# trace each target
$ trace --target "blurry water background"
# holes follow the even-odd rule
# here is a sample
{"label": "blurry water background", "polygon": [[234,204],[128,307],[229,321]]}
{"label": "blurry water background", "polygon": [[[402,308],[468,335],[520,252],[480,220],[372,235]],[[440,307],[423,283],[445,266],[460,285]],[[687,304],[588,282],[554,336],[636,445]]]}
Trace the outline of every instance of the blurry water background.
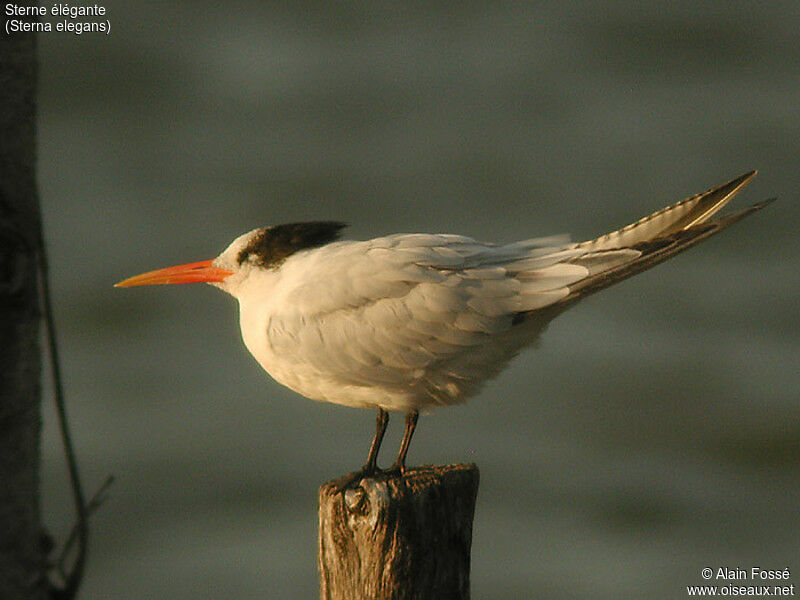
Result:
{"label": "blurry water background", "polygon": [[[216,256],[236,235],[260,225],[333,218],[351,223],[348,236],[359,239],[395,232],[454,232],[496,242],[566,232],[580,239],[599,234],[756,167],[762,172],[734,206],[778,195],[780,202],[685,255],[592,298],[554,322],[538,350],[526,352],[469,404],[423,416],[409,456],[411,463],[477,462],[482,479],[474,528],[472,588],[474,598],[680,598],[706,567],[792,569],[792,583],[800,584],[800,418],[798,202],[800,131],[800,3],[640,3],[215,2],[171,1],[106,2],[112,34],[40,34],[40,191],[52,266],[72,427],[88,492],[114,473],[111,497],[97,515],[83,599],[312,598],[316,596],[317,486],[362,465],[373,431],[374,413],[306,401],[267,378],[240,342],[235,301],[208,286],[114,290],[112,283],[144,270]],[[48,401],[43,446],[44,519],[52,534],[63,540],[74,517],[52,410]],[[402,419],[394,417],[381,461],[390,462],[399,442]]]}

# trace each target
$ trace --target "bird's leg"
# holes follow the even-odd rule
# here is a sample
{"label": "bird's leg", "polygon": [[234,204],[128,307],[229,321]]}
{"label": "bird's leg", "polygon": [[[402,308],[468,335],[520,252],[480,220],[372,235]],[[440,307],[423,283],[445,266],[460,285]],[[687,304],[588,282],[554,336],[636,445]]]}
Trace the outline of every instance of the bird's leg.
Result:
{"label": "bird's leg", "polygon": [[371,445],[368,456],[367,461],[362,470],[365,475],[371,475],[377,471],[377,458],[388,423],[389,419],[388,413],[382,408],[378,407],[376,423],[376,432]]}
{"label": "bird's leg", "polygon": [[412,410],[406,414],[405,423],[405,430],[397,458],[395,462],[390,469],[390,471],[398,471],[402,474],[404,474],[406,470],[405,461],[412,437],[417,423],[419,412],[418,410]]}
{"label": "bird's leg", "polygon": [[381,444],[388,424],[389,418],[388,413],[379,406],[376,421],[376,432],[371,445],[366,464],[359,470],[349,474],[341,478],[334,483],[340,493],[349,488],[356,486],[363,478],[371,476],[378,472],[377,459]]}

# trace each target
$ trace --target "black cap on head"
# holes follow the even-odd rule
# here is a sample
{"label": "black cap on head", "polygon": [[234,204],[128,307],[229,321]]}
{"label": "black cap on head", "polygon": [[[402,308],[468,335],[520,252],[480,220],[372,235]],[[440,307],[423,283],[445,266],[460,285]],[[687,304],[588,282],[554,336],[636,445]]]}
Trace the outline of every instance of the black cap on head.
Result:
{"label": "black cap on head", "polygon": [[247,260],[266,268],[273,268],[278,266],[288,257],[298,251],[322,246],[335,241],[339,238],[340,232],[346,225],[340,222],[328,221],[316,221],[285,224],[271,227],[260,230],[245,248],[240,251],[237,257],[237,261],[240,265]]}

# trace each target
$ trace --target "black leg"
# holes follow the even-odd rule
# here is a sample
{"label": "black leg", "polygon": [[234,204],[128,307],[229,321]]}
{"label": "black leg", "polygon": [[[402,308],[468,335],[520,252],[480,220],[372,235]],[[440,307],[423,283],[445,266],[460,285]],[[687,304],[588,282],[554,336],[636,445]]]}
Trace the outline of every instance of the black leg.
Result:
{"label": "black leg", "polygon": [[376,421],[376,432],[370,448],[366,464],[358,471],[349,474],[341,478],[334,483],[340,492],[357,485],[363,478],[375,475],[379,470],[377,466],[377,458],[389,419],[388,413],[379,406]]}
{"label": "black leg", "polygon": [[376,423],[376,432],[370,448],[367,461],[363,468],[364,475],[371,475],[377,471],[377,459],[381,444],[388,424],[389,418],[388,413],[383,409],[378,407]]}
{"label": "black leg", "polygon": [[414,410],[407,413],[405,420],[406,425],[404,435],[397,458],[390,470],[396,470],[403,474],[405,473],[406,469],[405,463],[407,454],[410,444],[417,422],[419,413],[418,410]]}

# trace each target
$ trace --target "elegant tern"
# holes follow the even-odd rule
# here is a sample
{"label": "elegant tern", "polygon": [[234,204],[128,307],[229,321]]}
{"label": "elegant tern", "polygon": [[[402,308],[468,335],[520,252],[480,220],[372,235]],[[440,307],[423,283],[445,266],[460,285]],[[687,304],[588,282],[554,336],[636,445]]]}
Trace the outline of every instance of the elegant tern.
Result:
{"label": "elegant tern", "polygon": [[725,184],[665,208],[623,228],[588,241],[572,243],[562,236],[532,239],[506,244],[483,243],[462,235],[398,234],[365,241],[343,241],[338,238],[344,225],[338,222],[295,223],[256,229],[237,237],[217,258],[148,272],[117,283],[117,287],[206,282],[234,296],[240,304],[240,323],[243,342],[258,362],[275,380],[308,398],[356,407],[377,408],[377,428],[361,475],[376,473],[378,453],[388,421],[388,411],[406,412],[406,428],[397,458],[390,471],[405,472],[406,456],[420,410],[460,403],[478,392],[484,382],[498,374],[519,351],[534,343],[549,321],[580,299],[657,264],[724,229],[766,205],[767,201],[716,219],[712,218],[756,174],[755,170]]}

